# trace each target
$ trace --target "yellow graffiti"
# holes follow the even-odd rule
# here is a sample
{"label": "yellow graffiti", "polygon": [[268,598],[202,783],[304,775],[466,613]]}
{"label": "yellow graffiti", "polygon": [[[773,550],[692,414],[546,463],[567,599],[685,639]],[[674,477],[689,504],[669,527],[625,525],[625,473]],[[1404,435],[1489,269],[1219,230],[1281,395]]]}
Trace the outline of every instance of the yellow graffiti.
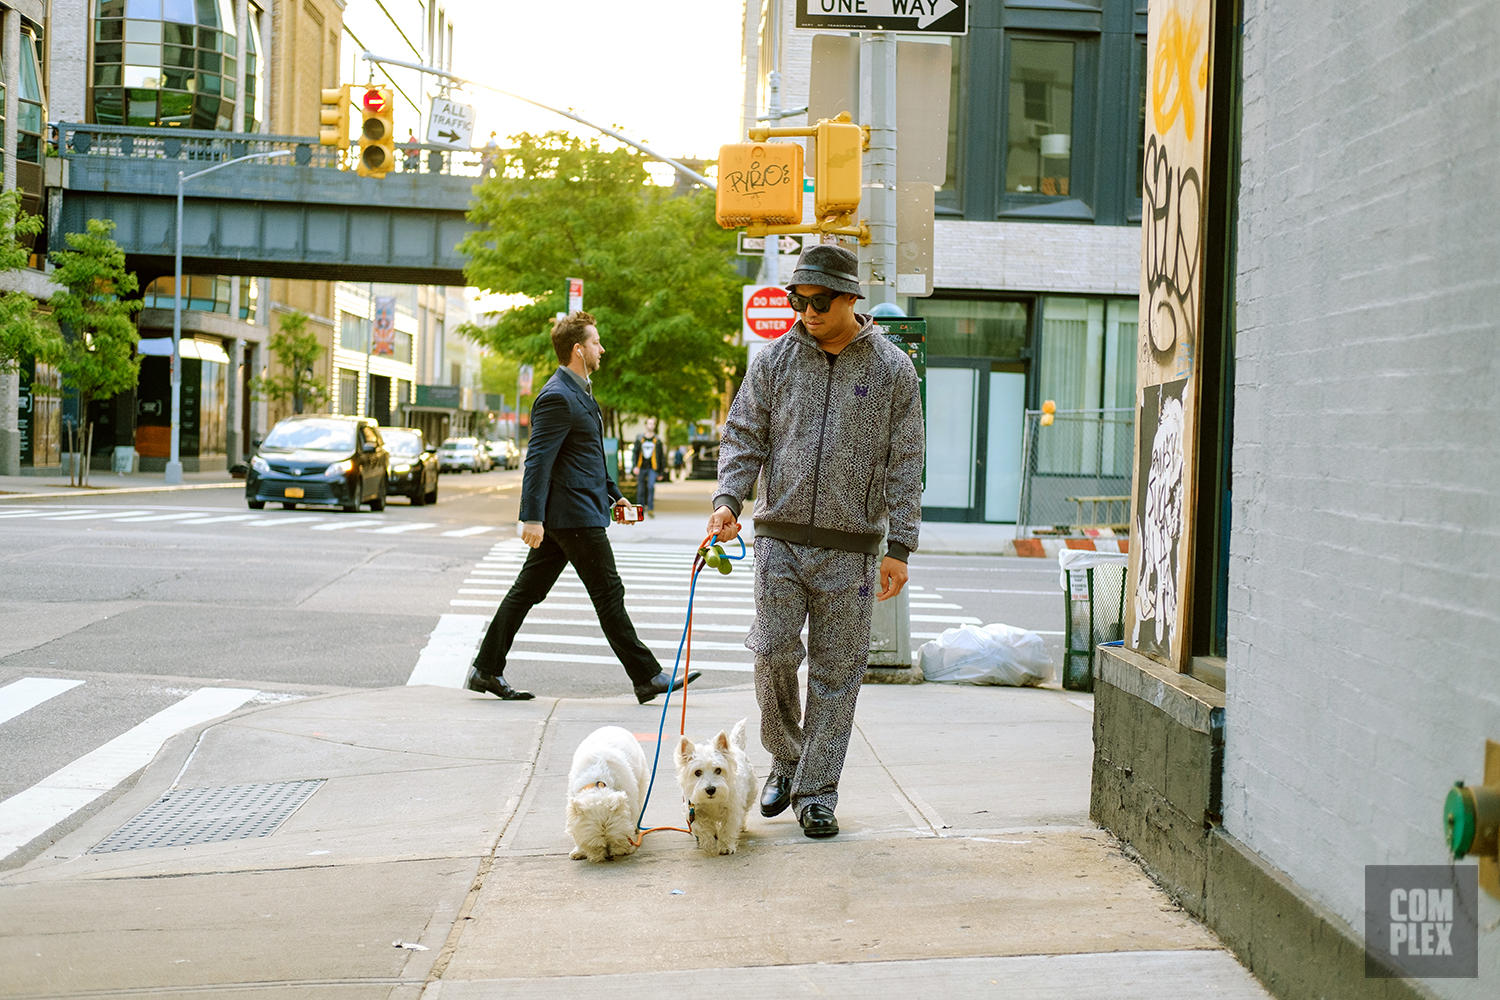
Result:
{"label": "yellow graffiti", "polygon": [[1193,67],[1204,39],[1199,20],[1195,14],[1185,25],[1176,8],[1167,12],[1159,32],[1152,68],[1153,119],[1156,133],[1165,136],[1181,113],[1186,139],[1191,142],[1195,133],[1198,93],[1206,90],[1207,74],[1206,52],[1196,80]]}

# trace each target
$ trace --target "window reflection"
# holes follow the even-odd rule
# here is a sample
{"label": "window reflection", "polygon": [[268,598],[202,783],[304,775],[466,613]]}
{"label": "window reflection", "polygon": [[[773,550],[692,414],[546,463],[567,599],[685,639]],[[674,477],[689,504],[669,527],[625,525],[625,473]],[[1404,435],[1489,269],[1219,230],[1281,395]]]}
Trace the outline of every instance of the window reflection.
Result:
{"label": "window reflection", "polygon": [[1075,48],[1074,42],[1014,39],[1010,47],[1008,116],[1005,191],[1067,197],[1070,188]]}

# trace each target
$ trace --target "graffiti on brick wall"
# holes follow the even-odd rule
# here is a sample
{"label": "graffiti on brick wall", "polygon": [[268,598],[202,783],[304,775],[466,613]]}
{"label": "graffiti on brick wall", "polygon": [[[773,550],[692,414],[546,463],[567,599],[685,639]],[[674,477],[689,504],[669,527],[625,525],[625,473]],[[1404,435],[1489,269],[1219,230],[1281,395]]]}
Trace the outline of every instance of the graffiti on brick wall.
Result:
{"label": "graffiti on brick wall", "polygon": [[1189,380],[1185,379],[1142,388],[1140,443],[1134,507],[1137,556],[1135,571],[1130,647],[1151,654],[1170,659],[1179,601],[1178,563],[1184,525],[1184,393]]}

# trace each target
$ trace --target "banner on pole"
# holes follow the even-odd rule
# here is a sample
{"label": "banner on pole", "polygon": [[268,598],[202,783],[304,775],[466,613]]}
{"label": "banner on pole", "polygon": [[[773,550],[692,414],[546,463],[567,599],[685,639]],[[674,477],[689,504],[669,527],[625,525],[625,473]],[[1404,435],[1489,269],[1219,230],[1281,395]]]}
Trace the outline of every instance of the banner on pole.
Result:
{"label": "banner on pole", "polygon": [[375,300],[375,315],[371,355],[390,356],[394,355],[395,313],[395,297],[377,296]]}

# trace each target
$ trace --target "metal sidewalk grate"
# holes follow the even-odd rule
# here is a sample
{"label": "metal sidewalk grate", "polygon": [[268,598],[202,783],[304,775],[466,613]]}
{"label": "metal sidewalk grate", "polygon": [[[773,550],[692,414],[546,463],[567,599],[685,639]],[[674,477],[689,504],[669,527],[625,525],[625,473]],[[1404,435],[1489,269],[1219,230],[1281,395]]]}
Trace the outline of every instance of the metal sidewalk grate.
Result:
{"label": "metal sidewalk grate", "polygon": [[326,778],[299,781],[187,789],[170,792],[138,814],[88,853],[97,854],[156,847],[171,847],[269,836],[324,783]]}

